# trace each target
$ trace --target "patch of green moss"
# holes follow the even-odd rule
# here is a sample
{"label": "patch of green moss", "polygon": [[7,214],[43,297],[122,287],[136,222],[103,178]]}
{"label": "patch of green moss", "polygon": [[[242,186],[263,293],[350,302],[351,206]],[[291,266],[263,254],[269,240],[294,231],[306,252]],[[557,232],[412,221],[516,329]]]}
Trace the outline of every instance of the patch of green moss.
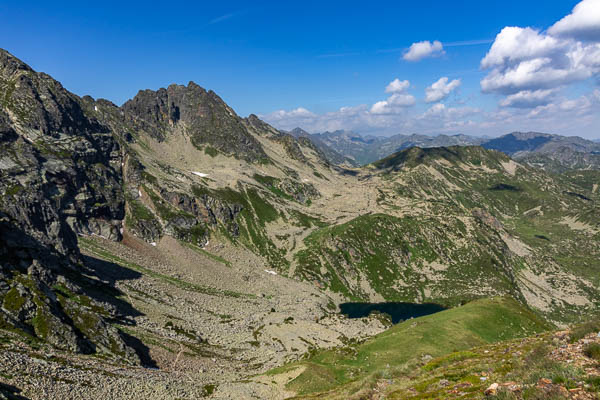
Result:
{"label": "patch of green moss", "polygon": [[296,225],[307,228],[316,227],[324,227],[328,224],[322,221],[317,218],[313,217],[296,210],[290,210],[291,217],[295,219]]}
{"label": "patch of green moss", "polygon": [[9,311],[14,312],[18,312],[22,308],[26,301],[26,298],[20,295],[19,291],[14,287],[8,291],[3,300],[3,308]]}
{"label": "patch of green moss", "polygon": [[129,208],[131,213],[131,217],[135,220],[140,220],[145,221],[154,220],[155,218],[151,211],[144,205],[138,200],[133,199],[129,201]]}
{"label": "patch of green moss", "polygon": [[23,190],[24,190],[23,186],[19,185],[20,184],[16,184],[11,186],[6,189],[6,195],[9,196],[14,196],[18,194]]}
{"label": "patch of green moss", "polygon": [[157,185],[158,183],[158,179],[153,175],[145,171],[142,171],[142,177],[144,180],[144,181],[154,185]]}
{"label": "patch of green moss", "polygon": [[279,218],[279,214],[277,210],[268,202],[261,197],[256,190],[250,189],[247,192],[248,198],[250,201],[258,219],[258,223],[262,226],[269,222],[275,221]]}
{"label": "patch of green moss", "polygon": [[180,326],[173,324],[173,322],[169,321],[165,324],[165,328],[168,329],[172,330],[178,334],[184,336],[193,341],[200,343],[205,343],[206,341],[200,337],[197,333],[192,330],[185,329]]}
{"label": "patch of green moss", "polygon": [[37,304],[38,306],[36,312],[36,314],[32,320],[32,324],[34,328],[36,335],[43,339],[47,338],[50,332],[49,321],[50,316],[43,305]]}
{"label": "patch of green moss", "polygon": [[203,388],[202,395],[205,397],[211,396],[216,391],[217,387],[216,385],[212,384],[207,384],[203,386]]}
{"label": "patch of green moss", "polygon": [[193,215],[178,209],[174,207],[169,203],[161,198],[155,191],[144,184],[143,188],[150,198],[158,215],[165,221],[169,221],[174,219],[180,217],[191,219],[196,219]]}
{"label": "patch of green moss", "polygon": [[219,151],[213,147],[208,145],[207,144],[204,148],[204,153],[209,156],[214,158],[215,157],[219,154]]}
{"label": "patch of green moss", "polygon": [[189,243],[183,242],[184,245],[191,249],[212,259],[229,267],[231,267],[231,263],[223,258],[219,256],[213,254],[193,244]]}

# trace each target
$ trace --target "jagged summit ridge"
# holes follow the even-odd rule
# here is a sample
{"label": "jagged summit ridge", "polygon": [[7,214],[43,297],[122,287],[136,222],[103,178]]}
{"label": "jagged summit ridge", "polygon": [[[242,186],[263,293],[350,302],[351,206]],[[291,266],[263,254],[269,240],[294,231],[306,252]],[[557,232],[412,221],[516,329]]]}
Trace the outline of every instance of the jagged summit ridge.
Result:
{"label": "jagged summit ridge", "polygon": [[262,147],[248,131],[241,118],[212,90],[208,91],[193,82],[189,82],[187,86],[173,84],[166,88],[140,91],[134,98],[126,102],[122,107],[128,119],[143,122],[143,126],[155,139],[164,140],[175,128],[180,128],[186,132],[195,146],[200,147],[207,144],[226,154],[235,156],[250,161],[255,161],[268,158]]}

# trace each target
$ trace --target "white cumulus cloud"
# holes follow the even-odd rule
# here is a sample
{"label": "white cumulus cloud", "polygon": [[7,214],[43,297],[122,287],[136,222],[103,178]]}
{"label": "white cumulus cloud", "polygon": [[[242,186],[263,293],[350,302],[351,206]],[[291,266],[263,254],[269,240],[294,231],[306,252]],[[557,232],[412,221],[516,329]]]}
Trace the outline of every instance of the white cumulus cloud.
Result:
{"label": "white cumulus cloud", "polygon": [[[562,26],[558,22],[547,32],[527,27],[506,27],[497,35],[493,44],[488,52],[481,62],[481,68],[490,71],[481,81],[482,92],[493,92],[508,95],[512,95],[525,91],[533,91],[554,89],[571,83],[588,79],[600,73],[600,42],[578,40],[572,37],[564,37],[560,35],[567,31],[556,28]],[[573,17],[581,5],[590,1],[586,0],[575,7]],[[559,37],[552,33],[561,32]],[[599,0],[594,0],[597,5]]]}
{"label": "white cumulus cloud", "polygon": [[505,66],[523,61],[551,56],[554,54],[564,52],[566,44],[558,39],[544,34],[531,28],[511,27],[504,27],[496,37],[489,51],[481,62],[481,67],[485,69]]}
{"label": "white cumulus cloud", "polygon": [[437,103],[433,105],[422,114],[417,117],[417,119],[440,118],[444,118],[448,120],[448,121],[452,120],[456,121],[461,118],[471,115],[477,114],[481,112],[478,108],[470,107],[447,107],[442,103]]}
{"label": "white cumulus cloud", "polygon": [[531,108],[548,104],[555,93],[555,90],[549,89],[544,90],[537,90],[533,91],[529,90],[522,91],[508,96],[500,102],[501,107]]}
{"label": "white cumulus cloud", "polygon": [[459,79],[455,79],[449,82],[448,77],[442,77],[437,81],[430,86],[425,89],[425,93],[426,95],[425,100],[427,103],[431,103],[440,101],[448,97],[451,92],[460,86],[461,82]]}
{"label": "white cumulus cloud", "polygon": [[412,44],[408,50],[403,54],[403,59],[407,61],[418,61],[425,58],[430,57],[438,56],[444,54],[443,46],[440,41],[436,40],[432,42],[428,41],[417,42]]}
{"label": "white cumulus cloud", "polygon": [[555,36],[569,37],[582,40],[600,41],[600,0],[583,0],[575,6],[571,13],[560,20],[547,30],[549,34]]}
{"label": "white cumulus cloud", "polygon": [[370,112],[374,114],[391,114],[399,112],[401,108],[413,106],[417,102],[413,95],[405,94],[394,94],[386,100],[381,101],[377,102],[371,107]]}
{"label": "white cumulus cloud", "polygon": [[407,80],[400,81],[398,78],[396,78],[386,86],[386,88],[385,92],[388,93],[399,93],[403,92],[410,87],[410,82]]}
{"label": "white cumulus cloud", "polygon": [[295,118],[312,117],[316,115],[304,107],[299,107],[289,111],[283,110],[279,110],[269,114],[271,120],[279,120],[291,118]]}
{"label": "white cumulus cloud", "polygon": [[385,100],[379,101],[374,104],[369,111],[373,114],[394,114],[402,111],[403,108],[413,106],[417,103],[415,97],[404,92],[410,87],[410,82],[407,80],[401,81],[397,78],[396,78],[386,86],[385,92],[393,94]]}

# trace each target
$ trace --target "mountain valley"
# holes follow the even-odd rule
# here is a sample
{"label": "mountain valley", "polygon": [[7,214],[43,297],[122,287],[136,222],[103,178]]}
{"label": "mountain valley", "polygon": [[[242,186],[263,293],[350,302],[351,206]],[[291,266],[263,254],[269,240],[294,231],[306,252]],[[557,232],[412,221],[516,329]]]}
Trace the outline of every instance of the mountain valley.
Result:
{"label": "mountain valley", "polygon": [[[442,398],[436,385],[442,379],[453,385],[469,382],[473,398],[481,398],[491,379],[511,378],[502,354],[509,353],[516,366],[541,344],[567,347],[568,327],[593,319],[600,307],[600,145],[587,140],[534,133],[514,133],[495,139],[449,136],[401,135],[385,139],[338,132],[311,135],[300,129],[283,133],[252,114],[242,118],[215,93],[192,83],[142,91],[119,107],[107,100],[72,94],[49,75],[37,72],[5,50],[0,50],[0,379],[0,398],[262,399],[319,398],[384,398]],[[388,303],[408,310],[399,321],[377,311],[355,317],[341,312],[349,302],[368,308]],[[582,373],[568,381],[585,393],[597,391],[599,383]],[[596,341],[597,328],[574,340],[582,346]],[[450,370],[460,363],[469,364],[470,372],[456,377]],[[431,306],[431,312],[417,312],[422,306]]]}

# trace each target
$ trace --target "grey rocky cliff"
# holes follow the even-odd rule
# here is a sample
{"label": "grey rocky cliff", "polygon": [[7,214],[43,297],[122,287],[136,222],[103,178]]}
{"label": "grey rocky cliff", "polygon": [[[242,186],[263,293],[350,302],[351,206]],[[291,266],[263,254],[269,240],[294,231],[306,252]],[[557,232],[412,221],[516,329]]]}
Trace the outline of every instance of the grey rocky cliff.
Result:
{"label": "grey rocky cliff", "polygon": [[7,52],[0,51],[0,209],[0,324],[6,328],[14,329],[68,350],[87,353],[108,352],[137,363],[140,361],[134,350],[126,345],[124,336],[106,321],[119,316],[111,305],[88,297],[84,286],[102,284],[89,278],[77,246],[77,234],[96,234],[115,240],[119,239],[125,204],[122,188],[120,147],[109,130],[87,115],[78,97],[70,93],[46,74],[37,73]]}
{"label": "grey rocky cliff", "polygon": [[[263,137],[281,144],[290,156],[313,168],[303,151],[317,152],[317,163],[326,165],[327,161],[307,139],[298,140],[275,129],[254,116],[242,119],[214,93],[191,82],[188,86],[174,85],[155,91],[145,90],[120,107],[106,100],[75,96],[47,74],[37,72],[7,52],[0,51],[0,325],[67,350],[86,353],[104,352],[139,364],[141,358],[130,344],[133,340],[111,324],[129,318],[117,305],[115,288],[105,283],[96,264],[101,261],[79,254],[78,242],[86,236],[95,235],[114,241],[121,240],[125,232],[152,244],[166,235],[203,247],[217,230],[234,241],[240,241],[261,256],[266,254],[276,266],[285,264],[285,260],[268,236],[257,212],[275,210],[258,192],[239,185],[235,188],[218,188],[182,179],[182,171],[165,164],[151,153],[142,154],[152,139],[159,146],[172,135],[184,135],[196,148],[215,152],[254,164],[272,163],[258,140]],[[321,195],[311,183],[304,183],[293,169],[285,167],[287,176],[272,188],[262,188],[263,195],[273,196],[272,189],[288,200],[306,204]]]}
{"label": "grey rocky cliff", "polygon": [[197,147],[208,145],[228,155],[232,155],[250,162],[264,161],[268,158],[259,142],[249,133],[242,119],[213,91],[207,91],[193,82],[185,86],[172,84],[167,89],[163,88],[156,91],[148,90],[140,91],[133,99],[126,102],[122,108],[126,115],[126,119],[132,122],[141,122],[144,129],[150,133],[155,139],[164,140],[172,129],[181,128],[189,135],[193,144]]}

